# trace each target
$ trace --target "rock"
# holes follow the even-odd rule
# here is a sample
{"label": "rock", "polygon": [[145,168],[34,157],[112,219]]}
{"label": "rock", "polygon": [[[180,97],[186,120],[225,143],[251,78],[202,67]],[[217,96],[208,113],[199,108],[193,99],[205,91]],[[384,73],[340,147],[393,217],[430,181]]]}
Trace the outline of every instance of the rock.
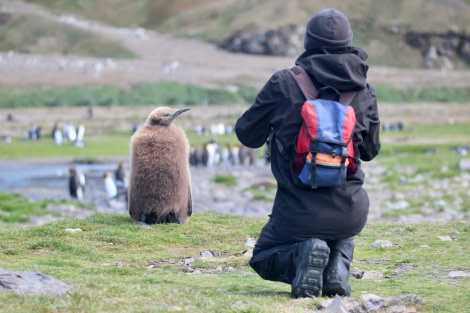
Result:
{"label": "rock", "polygon": [[350,276],[357,279],[362,279],[364,275],[364,271],[356,267],[351,267],[350,272]]}
{"label": "rock", "polygon": [[388,306],[399,305],[408,305],[412,304],[412,305],[420,303],[424,303],[424,299],[421,298],[414,294],[406,294],[406,295],[391,297],[385,299],[386,302]]}
{"label": "rock", "polygon": [[256,243],[256,240],[252,238],[248,238],[245,243],[245,246],[252,247],[254,247]]}
{"label": "rock", "polygon": [[426,32],[421,33],[412,31],[406,33],[404,38],[410,47],[420,50],[423,56],[423,65],[427,68],[439,68],[442,70],[446,70],[453,69],[454,66],[449,59],[456,56],[465,62],[470,62],[470,38],[463,32],[457,32],[450,30],[446,33]]}
{"label": "rock", "polygon": [[373,248],[381,248],[390,249],[393,245],[390,241],[386,240],[377,240],[370,246]]}
{"label": "rock", "polygon": [[254,28],[237,31],[231,36],[223,41],[219,46],[220,48],[237,53],[278,56],[294,56],[299,54],[303,49],[303,34],[302,27],[299,25],[290,24],[274,30],[272,29],[264,31]]}
{"label": "rock", "polygon": [[460,170],[465,171],[469,171],[470,169],[470,159],[466,158],[468,159],[461,159],[459,162],[459,166]]}
{"label": "rock", "polygon": [[25,294],[44,295],[60,295],[66,293],[70,288],[67,284],[57,279],[41,273],[35,272],[11,271],[0,269],[0,290],[10,290],[21,295]]}
{"label": "rock", "polygon": [[376,312],[383,309],[387,307],[387,305],[385,299],[381,297],[371,294],[366,294],[359,296],[362,301],[361,308],[366,312]]}
{"label": "rock", "polygon": [[454,279],[470,277],[470,273],[462,271],[452,271],[448,273],[448,277],[450,278],[454,278]]}
{"label": "rock", "polygon": [[452,237],[448,236],[438,236],[438,238],[442,241],[453,241],[454,239]]}
{"label": "rock", "polygon": [[337,295],[335,297],[324,310],[325,313],[354,313],[359,312],[359,305],[356,301],[351,298],[347,297],[341,297]]}
{"label": "rock", "polygon": [[389,307],[386,312],[389,313],[401,313],[405,312],[407,308],[405,306],[401,305],[395,305],[390,307]]}
{"label": "rock", "polygon": [[74,233],[78,232],[82,232],[83,230],[79,228],[66,228],[65,231],[67,232]]}
{"label": "rock", "polygon": [[366,280],[371,279],[380,279],[384,277],[383,273],[382,273],[378,271],[367,271],[369,272],[364,272],[362,279]]}
{"label": "rock", "polygon": [[345,308],[343,304],[340,295],[339,297],[337,294],[331,303],[327,308],[326,306],[325,313],[346,313],[348,312],[346,308]]}
{"label": "rock", "polygon": [[213,253],[211,251],[207,250],[206,250],[202,252],[201,251],[201,256],[203,257],[210,258],[214,257]]}

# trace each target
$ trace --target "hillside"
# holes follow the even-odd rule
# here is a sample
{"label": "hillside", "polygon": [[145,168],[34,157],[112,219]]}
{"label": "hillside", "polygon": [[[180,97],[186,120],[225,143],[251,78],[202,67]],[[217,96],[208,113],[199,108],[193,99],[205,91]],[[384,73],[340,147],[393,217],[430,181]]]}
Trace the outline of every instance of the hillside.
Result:
{"label": "hillside", "polygon": [[[135,83],[169,80],[208,86],[236,86],[240,84],[260,88],[273,71],[292,65],[293,57],[270,57],[229,53],[218,48],[215,44],[194,38],[180,37],[174,35],[195,36],[194,31],[199,29],[199,34],[214,34],[209,40],[215,40],[216,36],[209,26],[225,31],[222,37],[250,23],[249,10],[234,15],[232,20],[217,13],[210,19],[203,16],[199,18],[206,26],[204,32],[195,25],[188,22],[175,24],[181,18],[190,14],[198,14],[210,6],[216,12],[220,11],[221,1],[204,1],[195,9],[187,11],[185,6],[162,11],[175,12],[173,16],[162,20],[161,24],[155,25],[144,19],[140,13],[148,9],[148,15],[153,16],[151,7],[120,5],[126,2],[112,1],[117,10],[102,9],[111,1],[95,1],[86,6],[79,2],[72,6],[72,2],[48,1],[49,8],[13,1],[5,1],[0,8],[3,17],[10,16],[2,27],[9,27],[8,37],[0,37],[0,49],[3,38],[24,38],[15,32],[16,18],[33,17],[49,22],[54,31],[66,26],[100,38],[101,42],[111,41],[119,44],[129,51],[120,56],[104,57],[91,52],[84,55],[77,50],[71,50],[61,47],[61,51],[34,50],[33,47],[49,47],[51,42],[62,43],[52,37],[44,39],[42,45],[28,43],[24,52],[21,48],[4,51],[1,55],[4,62],[0,62],[0,86],[31,87],[89,85],[111,85],[126,88]],[[389,85],[398,88],[421,88],[437,86],[451,86],[464,87],[470,85],[470,72],[457,70],[449,71],[412,69],[419,66],[420,57],[416,52],[402,45],[386,45],[379,49],[393,54],[394,48],[400,48],[404,52],[386,60],[399,60],[401,56],[411,62],[405,68],[386,66],[372,66],[369,72],[370,81],[375,84]],[[226,0],[224,12],[241,12],[227,8],[236,4],[251,4],[252,11],[256,9],[262,12],[279,12],[279,9],[261,10],[257,5],[268,2],[256,1],[235,2]],[[451,10],[454,15],[447,16],[447,21],[468,18],[470,13],[462,17],[459,12],[467,12],[469,5],[458,1],[448,1],[461,10]],[[152,27],[160,31],[171,30],[172,35],[137,27],[137,25]],[[380,41],[368,40],[364,48],[379,46]],[[372,65],[375,58],[382,60],[380,54],[374,55],[375,48],[370,50]],[[352,22],[360,12],[351,5]],[[60,13],[65,11],[90,18],[86,19]],[[120,24],[132,25],[132,27],[111,26],[113,21],[116,25],[119,18]],[[267,21],[276,20],[280,25],[284,20],[266,16]],[[173,1],[170,6],[190,3],[186,1]],[[361,31],[356,31],[355,41],[361,41]],[[288,6],[295,4],[302,8],[300,1],[291,1]],[[91,18],[100,18],[110,24],[99,22]],[[436,25],[444,25],[442,15]],[[164,2],[153,1],[154,8],[161,8],[156,4]],[[458,23],[459,27],[466,27],[470,23]],[[304,22],[309,14],[304,8]],[[92,49],[95,44],[81,45]],[[131,19],[132,16],[139,16],[143,20]],[[255,19],[261,23],[263,14]],[[138,3],[149,5],[150,2],[142,1]],[[345,11],[350,9],[338,4]],[[242,16],[245,24],[240,26]],[[413,51],[412,56],[404,51]],[[135,55],[130,59],[124,55]],[[273,0],[270,6],[279,2]],[[440,1],[432,1],[437,6]],[[315,12],[317,7],[308,11]],[[72,36],[67,32],[64,36]],[[43,37],[35,37],[38,41]],[[118,49],[108,49],[114,52]]]}
{"label": "hillside", "polygon": [[[445,34],[450,31],[459,34],[468,34],[470,30],[470,6],[468,0],[425,0],[403,1],[369,0],[353,1],[325,0],[312,2],[303,0],[257,0],[253,1],[223,0],[172,1],[154,0],[139,1],[137,5],[125,0],[109,0],[66,2],[58,0],[43,1],[39,0],[29,0],[28,2],[44,5],[58,13],[66,12],[119,27],[140,27],[184,37],[194,37],[218,44],[237,31],[251,27],[267,30],[290,24],[304,25],[311,15],[321,9],[328,7],[335,7],[346,13],[350,19],[355,34],[354,43],[369,52],[371,64],[378,65],[418,68],[422,65],[420,49],[411,48],[405,37],[410,32],[422,34]],[[456,68],[463,68],[463,62],[456,56],[450,56]]]}

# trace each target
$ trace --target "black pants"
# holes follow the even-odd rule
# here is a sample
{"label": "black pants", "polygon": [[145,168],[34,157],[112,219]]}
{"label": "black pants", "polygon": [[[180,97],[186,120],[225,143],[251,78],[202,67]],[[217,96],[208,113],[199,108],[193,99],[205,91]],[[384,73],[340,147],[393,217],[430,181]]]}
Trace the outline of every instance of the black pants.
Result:
{"label": "black pants", "polygon": [[[262,230],[259,238],[253,252],[253,256],[250,262],[250,266],[264,279],[274,281],[278,281],[291,284],[296,274],[296,267],[297,261],[296,256],[297,246],[299,242],[287,242],[277,235],[273,228],[271,221],[269,221]],[[351,262],[353,257],[354,247],[353,237],[341,240],[325,240],[330,249],[330,254],[334,251],[341,252],[342,255]]]}

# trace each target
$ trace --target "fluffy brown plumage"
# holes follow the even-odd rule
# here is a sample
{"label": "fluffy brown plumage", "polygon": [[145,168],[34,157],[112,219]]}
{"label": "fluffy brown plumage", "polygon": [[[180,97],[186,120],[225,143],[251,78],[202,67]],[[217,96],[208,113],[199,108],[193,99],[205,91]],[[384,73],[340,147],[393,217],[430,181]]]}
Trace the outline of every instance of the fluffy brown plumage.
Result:
{"label": "fluffy brown plumage", "polygon": [[185,223],[192,212],[191,187],[191,177],[189,165],[189,142],[183,130],[172,122],[176,117],[189,109],[175,109],[167,107],[159,107],[148,115],[145,126],[136,131],[131,138],[131,163],[129,187],[129,200],[128,204],[130,216],[136,221],[149,224],[162,223]]}

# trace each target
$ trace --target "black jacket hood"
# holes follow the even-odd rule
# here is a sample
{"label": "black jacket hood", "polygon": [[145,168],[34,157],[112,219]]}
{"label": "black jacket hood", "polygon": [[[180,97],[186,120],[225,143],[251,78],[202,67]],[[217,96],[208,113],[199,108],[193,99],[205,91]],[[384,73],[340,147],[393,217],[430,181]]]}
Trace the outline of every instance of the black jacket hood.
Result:
{"label": "black jacket hood", "polygon": [[318,50],[307,50],[296,60],[296,64],[302,66],[311,77],[317,88],[328,86],[333,87],[340,91],[358,91],[366,88],[368,66],[366,62],[367,57],[367,53],[361,49],[352,47],[331,50],[324,49]]}

